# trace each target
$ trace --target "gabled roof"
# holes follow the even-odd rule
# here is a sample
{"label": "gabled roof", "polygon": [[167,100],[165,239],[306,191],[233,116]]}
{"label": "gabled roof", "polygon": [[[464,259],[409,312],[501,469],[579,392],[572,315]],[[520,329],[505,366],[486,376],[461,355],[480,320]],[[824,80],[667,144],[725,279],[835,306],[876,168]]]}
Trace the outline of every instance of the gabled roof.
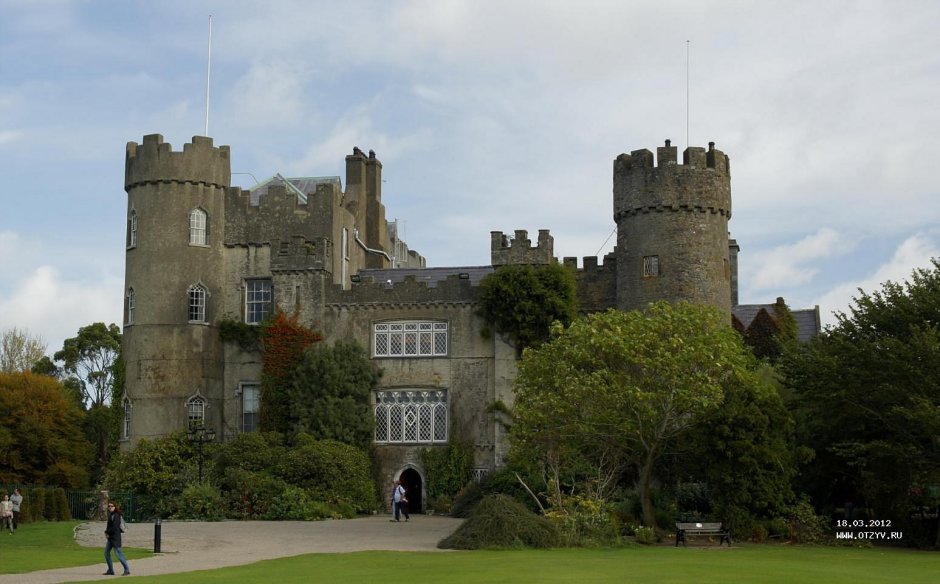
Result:
{"label": "gabled roof", "polygon": [[[810,340],[821,332],[821,323],[819,307],[817,306],[811,309],[791,309],[790,311],[796,322],[798,331],[798,339],[804,342]],[[765,310],[771,316],[775,316],[774,304],[755,304],[737,305],[732,308],[732,314],[738,319],[746,331],[760,311]]]}
{"label": "gabled roof", "polygon": [[294,191],[297,195],[300,202],[306,203],[306,197],[315,192],[319,184],[333,184],[342,189],[340,176],[306,177],[286,178],[277,174],[259,183],[250,189],[250,203],[254,206],[258,205],[262,196],[267,193],[271,186],[284,185],[289,190]]}

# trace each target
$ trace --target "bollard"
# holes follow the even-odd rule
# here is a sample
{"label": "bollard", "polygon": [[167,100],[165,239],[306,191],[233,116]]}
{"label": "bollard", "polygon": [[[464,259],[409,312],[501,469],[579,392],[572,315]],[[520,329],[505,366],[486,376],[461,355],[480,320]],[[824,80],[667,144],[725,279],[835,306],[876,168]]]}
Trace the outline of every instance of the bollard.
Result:
{"label": "bollard", "polygon": [[155,520],[154,529],[154,553],[161,553],[161,535],[162,527],[161,518],[157,517]]}

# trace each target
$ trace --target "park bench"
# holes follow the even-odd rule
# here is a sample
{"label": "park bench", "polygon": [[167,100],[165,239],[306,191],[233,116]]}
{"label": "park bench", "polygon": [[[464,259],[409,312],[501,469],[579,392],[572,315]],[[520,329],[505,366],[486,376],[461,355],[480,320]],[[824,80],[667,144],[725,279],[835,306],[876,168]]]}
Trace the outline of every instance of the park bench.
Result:
{"label": "park bench", "polygon": [[676,522],[676,548],[681,541],[685,547],[687,544],[687,537],[692,536],[704,535],[709,536],[716,535],[720,537],[719,542],[719,547],[726,541],[731,546],[731,539],[730,532],[724,528],[721,523],[704,523],[690,522],[686,523],[680,522]]}

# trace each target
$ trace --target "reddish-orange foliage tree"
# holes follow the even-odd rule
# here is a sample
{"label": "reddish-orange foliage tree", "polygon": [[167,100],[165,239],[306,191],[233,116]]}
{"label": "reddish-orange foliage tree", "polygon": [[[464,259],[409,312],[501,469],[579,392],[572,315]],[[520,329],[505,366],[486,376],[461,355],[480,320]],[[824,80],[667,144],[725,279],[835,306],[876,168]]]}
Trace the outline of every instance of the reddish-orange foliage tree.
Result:
{"label": "reddish-orange foliage tree", "polygon": [[322,340],[322,335],[299,324],[297,315],[288,316],[278,309],[271,322],[262,328],[261,339],[263,355],[262,394],[261,398],[260,425],[262,430],[284,432],[289,430],[289,411],[288,388],[291,373],[300,362],[305,348],[311,344]]}

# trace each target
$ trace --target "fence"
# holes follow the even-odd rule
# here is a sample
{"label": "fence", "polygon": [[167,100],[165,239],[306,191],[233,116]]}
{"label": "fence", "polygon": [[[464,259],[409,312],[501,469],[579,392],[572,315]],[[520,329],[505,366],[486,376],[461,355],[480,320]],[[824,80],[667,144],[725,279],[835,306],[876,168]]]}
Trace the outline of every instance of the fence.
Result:
{"label": "fence", "polygon": [[[85,521],[105,519],[106,507],[102,508],[100,499],[101,495],[99,491],[84,491],[64,490],[54,487],[13,485],[13,484],[0,485],[0,498],[3,493],[11,494],[15,488],[19,488],[24,498],[22,521],[68,519],[64,514],[64,510],[57,509],[53,510],[49,503],[48,494],[57,491],[64,494],[65,501],[70,519]],[[125,520],[135,522],[148,519],[140,516],[139,505],[139,498],[132,493],[115,492],[107,494],[109,498],[118,502],[122,509]]]}

